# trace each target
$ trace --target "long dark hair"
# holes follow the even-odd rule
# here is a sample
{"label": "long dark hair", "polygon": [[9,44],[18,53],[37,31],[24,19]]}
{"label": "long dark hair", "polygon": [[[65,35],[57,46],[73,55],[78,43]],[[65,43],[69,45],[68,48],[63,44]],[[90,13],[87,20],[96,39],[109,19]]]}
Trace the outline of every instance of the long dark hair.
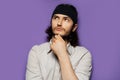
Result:
{"label": "long dark hair", "polygon": [[[70,42],[71,45],[75,47],[79,45],[80,45],[79,42],[78,33],[77,35],[77,30],[73,31],[75,32],[70,31],[72,32],[66,37],[68,38],[66,38],[68,42]],[[50,41],[50,40],[53,36],[54,34],[52,30],[52,26],[50,26],[45,30],[47,31],[45,31],[48,35],[46,40],[49,41]],[[74,23],[74,25],[75,25],[75,24]]]}

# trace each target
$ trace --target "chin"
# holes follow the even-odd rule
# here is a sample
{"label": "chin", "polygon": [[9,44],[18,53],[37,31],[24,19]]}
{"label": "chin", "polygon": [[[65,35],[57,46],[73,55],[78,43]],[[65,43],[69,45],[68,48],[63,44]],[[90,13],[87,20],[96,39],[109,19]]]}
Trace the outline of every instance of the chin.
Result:
{"label": "chin", "polygon": [[62,36],[60,37],[69,36],[64,34],[65,33],[59,32],[54,32],[54,35],[59,35]]}
{"label": "chin", "polygon": [[60,35],[61,37],[66,36],[60,33],[58,33],[54,35]]}

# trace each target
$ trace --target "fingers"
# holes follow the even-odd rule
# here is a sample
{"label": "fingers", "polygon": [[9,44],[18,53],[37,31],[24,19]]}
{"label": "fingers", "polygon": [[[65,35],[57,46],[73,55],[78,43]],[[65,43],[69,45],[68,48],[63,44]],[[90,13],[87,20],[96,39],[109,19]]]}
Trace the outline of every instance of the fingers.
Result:
{"label": "fingers", "polygon": [[58,35],[56,35],[51,39],[55,40],[59,39]]}
{"label": "fingers", "polygon": [[54,39],[62,39],[61,35],[58,34],[58,35],[53,36],[56,38]]}
{"label": "fingers", "polygon": [[58,38],[61,39],[62,39],[61,35],[58,35]]}
{"label": "fingers", "polygon": [[55,43],[58,38],[57,35],[56,35],[52,37],[52,44]]}
{"label": "fingers", "polygon": [[59,35],[57,35],[53,36],[57,39],[59,38]]}
{"label": "fingers", "polygon": [[61,36],[60,35],[56,35],[52,37],[52,43],[56,43],[57,40],[61,40],[59,41],[63,40]]}

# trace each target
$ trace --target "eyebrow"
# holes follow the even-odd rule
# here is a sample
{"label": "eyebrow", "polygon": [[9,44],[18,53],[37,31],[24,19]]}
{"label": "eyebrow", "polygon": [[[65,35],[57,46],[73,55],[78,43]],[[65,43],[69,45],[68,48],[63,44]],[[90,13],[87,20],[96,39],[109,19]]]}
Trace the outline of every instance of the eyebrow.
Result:
{"label": "eyebrow", "polygon": [[[70,20],[70,17],[69,16],[65,16],[62,18],[69,18]],[[60,17],[57,15],[55,13],[53,17]]]}
{"label": "eyebrow", "polygon": [[60,16],[54,15],[52,16],[54,17],[58,17]]}

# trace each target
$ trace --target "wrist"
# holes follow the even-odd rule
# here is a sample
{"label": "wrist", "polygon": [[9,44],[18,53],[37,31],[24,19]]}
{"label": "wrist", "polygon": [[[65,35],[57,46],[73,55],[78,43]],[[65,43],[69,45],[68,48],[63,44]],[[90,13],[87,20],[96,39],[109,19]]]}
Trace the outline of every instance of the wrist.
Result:
{"label": "wrist", "polygon": [[59,61],[63,61],[68,58],[68,52],[66,51],[62,52],[61,51],[60,55],[57,56]]}

